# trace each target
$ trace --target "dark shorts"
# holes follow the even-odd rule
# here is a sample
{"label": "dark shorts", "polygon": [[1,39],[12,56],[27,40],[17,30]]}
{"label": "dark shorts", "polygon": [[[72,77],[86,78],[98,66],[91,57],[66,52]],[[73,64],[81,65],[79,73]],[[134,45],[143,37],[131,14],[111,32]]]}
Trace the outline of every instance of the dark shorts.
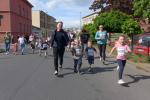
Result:
{"label": "dark shorts", "polygon": [[88,63],[90,64],[94,64],[94,56],[88,56]]}
{"label": "dark shorts", "polygon": [[33,44],[31,44],[31,48],[34,49],[35,49],[35,45]]}
{"label": "dark shorts", "polygon": [[40,50],[47,50],[47,47],[43,48]]}

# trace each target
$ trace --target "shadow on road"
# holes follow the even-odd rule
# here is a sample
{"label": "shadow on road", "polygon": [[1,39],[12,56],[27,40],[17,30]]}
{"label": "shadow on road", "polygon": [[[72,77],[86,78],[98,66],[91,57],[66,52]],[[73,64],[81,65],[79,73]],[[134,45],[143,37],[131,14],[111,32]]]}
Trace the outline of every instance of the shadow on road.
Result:
{"label": "shadow on road", "polygon": [[113,70],[117,67],[115,66],[113,67],[94,67],[90,70],[92,71],[88,71],[88,68],[82,69],[83,74],[95,74],[103,72],[115,71]]}
{"label": "shadow on road", "polygon": [[130,82],[128,82],[124,85],[129,87],[130,84],[137,83],[141,80],[143,80],[150,79],[150,76],[142,75],[131,75],[127,74],[125,75],[129,77],[133,80]]}

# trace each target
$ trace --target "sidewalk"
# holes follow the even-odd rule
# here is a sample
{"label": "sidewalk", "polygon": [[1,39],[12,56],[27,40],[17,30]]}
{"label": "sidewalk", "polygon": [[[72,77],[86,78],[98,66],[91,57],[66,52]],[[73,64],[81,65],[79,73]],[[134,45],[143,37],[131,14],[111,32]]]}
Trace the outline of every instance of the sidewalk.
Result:
{"label": "sidewalk", "polygon": [[150,72],[150,64],[148,63],[136,63],[129,61],[127,62],[132,65],[133,65],[138,69],[142,70],[146,72]]}
{"label": "sidewalk", "polygon": [[[129,60],[128,59],[128,63],[134,66],[138,69],[143,71],[146,72],[150,73],[150,63],[136,63]],[[113,55],[111,56],[115,58],[117,56]],[[106,51],[109,52],[109,50]]]}

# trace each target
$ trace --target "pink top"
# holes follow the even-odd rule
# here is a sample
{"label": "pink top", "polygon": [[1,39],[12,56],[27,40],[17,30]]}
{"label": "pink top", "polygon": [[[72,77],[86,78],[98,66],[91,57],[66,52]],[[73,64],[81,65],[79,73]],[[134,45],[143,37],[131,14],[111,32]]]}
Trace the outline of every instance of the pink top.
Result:
{"label": "pink top", "polygon": [[117,58],[116,56],[117,59],[126,60],[127,59],[126,54],[129,52],[131,52],[131,50],[128,45],[122,45],[118,43],[115,45],[115,47],[117,51]]}

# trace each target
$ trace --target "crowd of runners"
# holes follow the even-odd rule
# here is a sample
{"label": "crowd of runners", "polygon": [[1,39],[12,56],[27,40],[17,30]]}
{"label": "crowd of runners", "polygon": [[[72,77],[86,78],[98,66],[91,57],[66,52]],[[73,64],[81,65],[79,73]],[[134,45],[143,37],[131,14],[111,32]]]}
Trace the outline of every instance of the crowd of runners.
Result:
{"label": "crowd of runners", "polygon": [[[53,49],[54,67],[54,75],[58,76],[59,74],[60,69],[64,68],[63,67],[63,60],[64,52],[66,51],[71,52],[74,63],[74,73],[76,73],[81,74],[82,62],[83,57],[88,61],[89,65],[88,71],[92,71],[92,68],[94,64],[94,59],[96,54],[99,53],[99,60],[105,64],[106,62],[106,51],[107,45],[109,41],[109,33],[105,30],[103,25],[99,25],[99,29],[96,33],[95,35],[95,39],[97,42],[98,48],[95,48],[91,39],[90,40],[90,36],[85,29],[82,29],[82,31],[80,35],[78,36],[74,34],[71,32],[67,32],[63,30],[63,22],[59,22],[57,25],[55,32],[49,37],[47,38],[35,38],[35,37],[32,33],[30,36],[28,41],[23,35],[18,36],[18,40],[13,42],[12,47],[11,44],[12,40],[10,35],[8,34],[10,33],[6,33],[6,36],[4,37],[5,49],[5,53],[7,56],[10,52],[10,48],[12,48],[13,54],[16,55],[20,54],[23,55],[25,54],[25,48],[29,48],[31,49],[33,54],[35,53],[35,50],[39,50],[38,51],[39,56],[42,56],[42,52],[46,58],[48,54],[48,50],[50,47],[52,51]],[[114,46],[108,56],[112,56],[111,55],[115,49],[117,51],[117,55],[116,59],[118,64],[117,71],[118,69],[118,84],[123,84],[125,83],[122,76],[123,76],[123,72],[126,64],[127,57],[127,53],[130,53],[131,51],[127,43],[126,42],[126,37],[122,35],[121,34],[117,40]]]}

